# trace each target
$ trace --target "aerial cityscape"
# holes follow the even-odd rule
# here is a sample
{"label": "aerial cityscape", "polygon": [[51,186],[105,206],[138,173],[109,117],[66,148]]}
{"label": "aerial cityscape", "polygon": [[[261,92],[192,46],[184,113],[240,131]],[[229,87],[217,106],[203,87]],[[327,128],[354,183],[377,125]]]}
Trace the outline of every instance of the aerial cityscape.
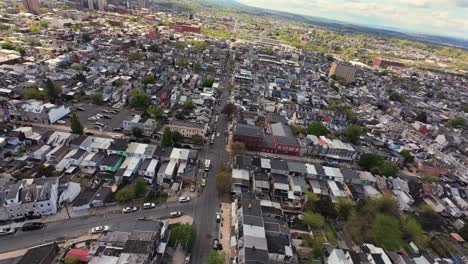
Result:
{"label": "aerial cityscape", "polygon": [[468,64],[468,2],[461,0],[375,1],[231,0],[0,0],[0,264],[325,264],[468,264]]}

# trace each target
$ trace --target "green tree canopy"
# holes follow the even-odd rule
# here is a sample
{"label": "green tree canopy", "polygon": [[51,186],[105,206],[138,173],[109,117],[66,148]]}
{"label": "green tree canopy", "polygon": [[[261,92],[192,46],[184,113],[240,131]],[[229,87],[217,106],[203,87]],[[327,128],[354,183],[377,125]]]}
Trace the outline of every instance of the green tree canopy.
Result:
{"label": "green tree canopy", "polygon": [[45,92],[34,87],[30,87],[25,89],[23,95],[25,99],[29,99],[44,100],[47,98],[47,94]]}
{"label": "green tree canopy", "polygon": [[207,79],[209,78],[205,79],[202,81],[202,87],[212,87],[214,83],[214,80],[212,79]]}
{"label": "green tree canopy", "polygon": [[384,176],[396,176],[399,172],[399,167],[395,164],[389,161],[385,161],[382,157],[375,154],[370,153],[370,154],[362,154],[358,163],[362,168],[375,174],[378,174]]}
{"label": "green tree canopy", "polygon": [[186,110],[192,110],[194,107],[193,100],[190,98],[189,98],[184,102],[183,106],[185,111]]}
{"label": "green tree canopy", "polygon": [[192,250],[194,243],[196,239],[196,229],[193,225],[189,224],[175,224],[170,227],[171,231],[169,239],[169,245],[174,248],[178,245],[180,244],[186,250],[190,252]]}
{"label": "green tree canopy", "polygon": [[414,158],[411,153],[407,150],[401,150],[399,154],[404,158],[404,162],[407,163],[412,163],[414,162]]}
{"label": "green tree canopy", "polygon": [[347,220],[352,213],[354,209],[354,205],[355,205],[353,201],[347,198],[345,198],[339,197],[336,204],[336,210],[338,213],[338,215],[341,219],[346,220]]}
{"label": "green tree canopy", "polygon": [[148,74],[150,75],[146,75],[144,78],[143,76],[142,83],[146,85],[151,84],[155,84],[156,82],[155,78],[153,74]]}
{"label": "green tree canopy", "polygon": [[234,156],[239,154],[241,155],[245,154],[246,148],[245,144],[241,142],[233,142],[231,145],[231,150]]}
{"label": "green tree canopy", "polygon": [[231,170],[229,170],[225,168],[223,168],[216,176],[216,186],[219,192],[224,194],[229,193],[231,192],[232,174]]}
{"label": "green tree canopy", "polygon": [[150,105],[146,111],[148,115],[152,118],[153,118],[157,119],[162,117],[164,113],[163,109],[162,108],[155,105]]}
{"label": "green tree canopy", "polygon": [[224,252],[216,251],[217,250],[212,250],[205,263],[206,264],[224,264],[226,259],[226,256]]}
{"label": "green tree canopy", "polygon": [[132,128],[132,135],[136,138],[141,138],[143,136],[143,132],[141,128],[137,127],[133,127],[135,128]]}
{"label": "green tree canopy", "polygon": [[137,89],[133,91],[130,99],[130,105],[135,108],[142,109],[146,109],[148,106],[151,100],[149,95],[148,95],[143,91],[139,89]]}
{"label": "green tree canopy", "polygon": [[175,143],[173,138],[171,130],[167,127],[164,130],[161,140],[161,145],[164,147],[170,147],[174,146]]}
{"label": "green tree canopy", "polygon": [[73,113],[70,120],[70,128],[72,133],[77,134],[83,134],[83,130],[84,130],[82,125],[76,113]]}
{"label": "green tree canopy", "polygon": [[370,229],[370,237],[373,242],[382,247],[388,250],[399,250],[403,243],[401,236],[401,232],[398,219],[392,216],[384,214],[377,214],[377,215],[373,222]]}
{"label": "green tree canopy", "polygon": [[464,127],[466,125],[466,121],[465,119],[461,117],[457,117],[457,118],[452,119],[447,122],[446,125],[447,127],[451,128]]}
{"label": "green tree canopy", "polygon": [[303,217],[303,223],[315,229],[318,229],[323,227],[325,223],[325,221],[322,215],[318,213],[310,212],[304,212]]}
{"label": "green tree canopy", "polygon": [[230,116],[234,114],[237,110],[237,108],[235,104],[231,103],[227,103],[224,107],[223,106],[222,113],[227,115]]}
{"label": "green tree canopy", "polygon": [[317,136],[326,136],[328,133],[329,135],[329,130],[323,125],[319,122],[311,122],[308,126],[306,130],[307,134],[309,134]]}
{"label": "green tree canopy", "polygon": [[403,231],[420,247],[425,247],[429,241],[429,237],[426,234],[421,226],[417,221],[416,219],[412,218],[407,218],[403,225]]}
{"label": "green tree canopy", "polygon": [[60,86],[55,84],[52,80],[48,78],[45,83],[45,91],[50,102],[55,103],[57,99],[59,99],[62,91]]}
{"label": "green tree canopy", "polygon": [[344,134],[345,138],[350,142],[354,144],[359,144],[360,142],[360,138],[363,134],[364,132],[362,127],[358,125],[354,125],[354,124],[345,129]]}
{"label": "green tree canopy", "polygon": [[100,105],[104,104],[104,100],[102,94],[103,93],[95,93],[91,95],[91,100],[93,104]]}

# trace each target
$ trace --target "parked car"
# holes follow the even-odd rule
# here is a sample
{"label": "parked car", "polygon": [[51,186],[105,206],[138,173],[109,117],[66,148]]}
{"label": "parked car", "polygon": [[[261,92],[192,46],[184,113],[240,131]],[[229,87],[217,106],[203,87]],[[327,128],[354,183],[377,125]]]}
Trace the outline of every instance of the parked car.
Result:
{"label": "parked car", "polygon": [[201,183],[201,187],[205,187],[206,185],[206,179],[204,178],[202,178]]}
{"label": "parked car", "polygon": [[82,107],[77,107],[76,110],[82,111],[86,111],[86,109]]}
{"label": "parked car", "polygon": [[183,197],[179,197],[178,201],[182,203],[185,202],[189,202],[190,201],[190,197],[186,196],[181,196]]}
{"label": "parked car", "polygon": [[173,211],[175,212],[171,212],[170,215],[171,218],[176,218],[182,216],[182,212],[178,211]]}
{"label": "parked car", "polygon": [[126,207],[122,209],[122,212],[125,213],[129,213],[137,211],[139,209],[136,207]]}
{"label": "parked car", "polygon": [[66,121],[62,120],[58,120],[57,123],[60,124],[66,124]]}
{"label": "parked car", "polygon": [[155,208],[156,206],[156,204],[154,203],[144,203],[143,205],[143,209],[148,209]]}
{"label": "parked car", "polygon": [[213,239],[213,249],[218,250],[219,248],[219,240],[217,239]]}
{"label": "parked car", "polygon": [[96,234],[110,231],[110,227],[106,225],[102,226],[98,226],[94,227],[89,231],[93,234]]}
{"label": "parked car", "polygon": [[220,222],[221,220],[221,213],[220,212],[216,212],[216,222]]}
{"label": "parked car", "polygon": [[38,222],[31,222],[29,223],[25,223],[22,227],[22,231],[30,231],[42,229],[45,225],[44,223]]}
{"label": "parked car", "polygon": [[2,228],[4,229],[0,229],[0,236],[4,236],[9,235],[16,233],[17,229],[16,231],[16,228]]}

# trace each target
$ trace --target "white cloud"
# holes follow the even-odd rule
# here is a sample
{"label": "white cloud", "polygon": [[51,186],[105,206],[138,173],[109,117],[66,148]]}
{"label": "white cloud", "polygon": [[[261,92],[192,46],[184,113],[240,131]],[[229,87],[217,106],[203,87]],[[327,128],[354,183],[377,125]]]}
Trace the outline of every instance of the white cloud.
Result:
{"label": "white cloud", "polygon": [[404,30],[425,33],[455,36],[464,38],[468,38],[468,18],[465,14],[465,9],[459,7],[468,7],[468,0],[383,0],[378,2],[365,0],[344,1],[338,0],[237,0],[240,2],[249,5],[271,9],[338,20],[377,27],[396,27]]}

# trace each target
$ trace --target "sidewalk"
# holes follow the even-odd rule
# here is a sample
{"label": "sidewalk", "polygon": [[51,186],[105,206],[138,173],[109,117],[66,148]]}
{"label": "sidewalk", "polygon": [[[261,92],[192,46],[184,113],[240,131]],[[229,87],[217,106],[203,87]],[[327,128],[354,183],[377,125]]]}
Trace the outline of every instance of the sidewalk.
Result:
{"label": "sidewalk", "polygon": [[[22,227],[25,223],[32,222],[37,222],[48,223],[66,220],[71,218],[75,218],[87,216],[92,216],[109,213],[115,212],[119,212],[124,207],[119,205],[106,207],[98,208],[93,208],[89,210],[84,211],[80,214],[81,213],[73,213],[71,207],[65,208],[61,208],[56,214],[48,216],[43,217],[39,219],[27,220],[17,223],[13,222],[9,224],[0,227],[1,228],[8,228],[6,227],[14,228],[18,228]],[[68,214],[67,212],[68,209]],[[70,213],[70,218],[69,216]]]}
{"label": "sidewalk", "polygon": [[230,244],[231,232],[231,204],[229,203],[222,203],[221,206],[221,211],[220,236],[220,243],[222,244],[223,248],[223,252],[225,252],[227,256],[227,260],[229,260],[231,256],[230,255],[231,248]]}

